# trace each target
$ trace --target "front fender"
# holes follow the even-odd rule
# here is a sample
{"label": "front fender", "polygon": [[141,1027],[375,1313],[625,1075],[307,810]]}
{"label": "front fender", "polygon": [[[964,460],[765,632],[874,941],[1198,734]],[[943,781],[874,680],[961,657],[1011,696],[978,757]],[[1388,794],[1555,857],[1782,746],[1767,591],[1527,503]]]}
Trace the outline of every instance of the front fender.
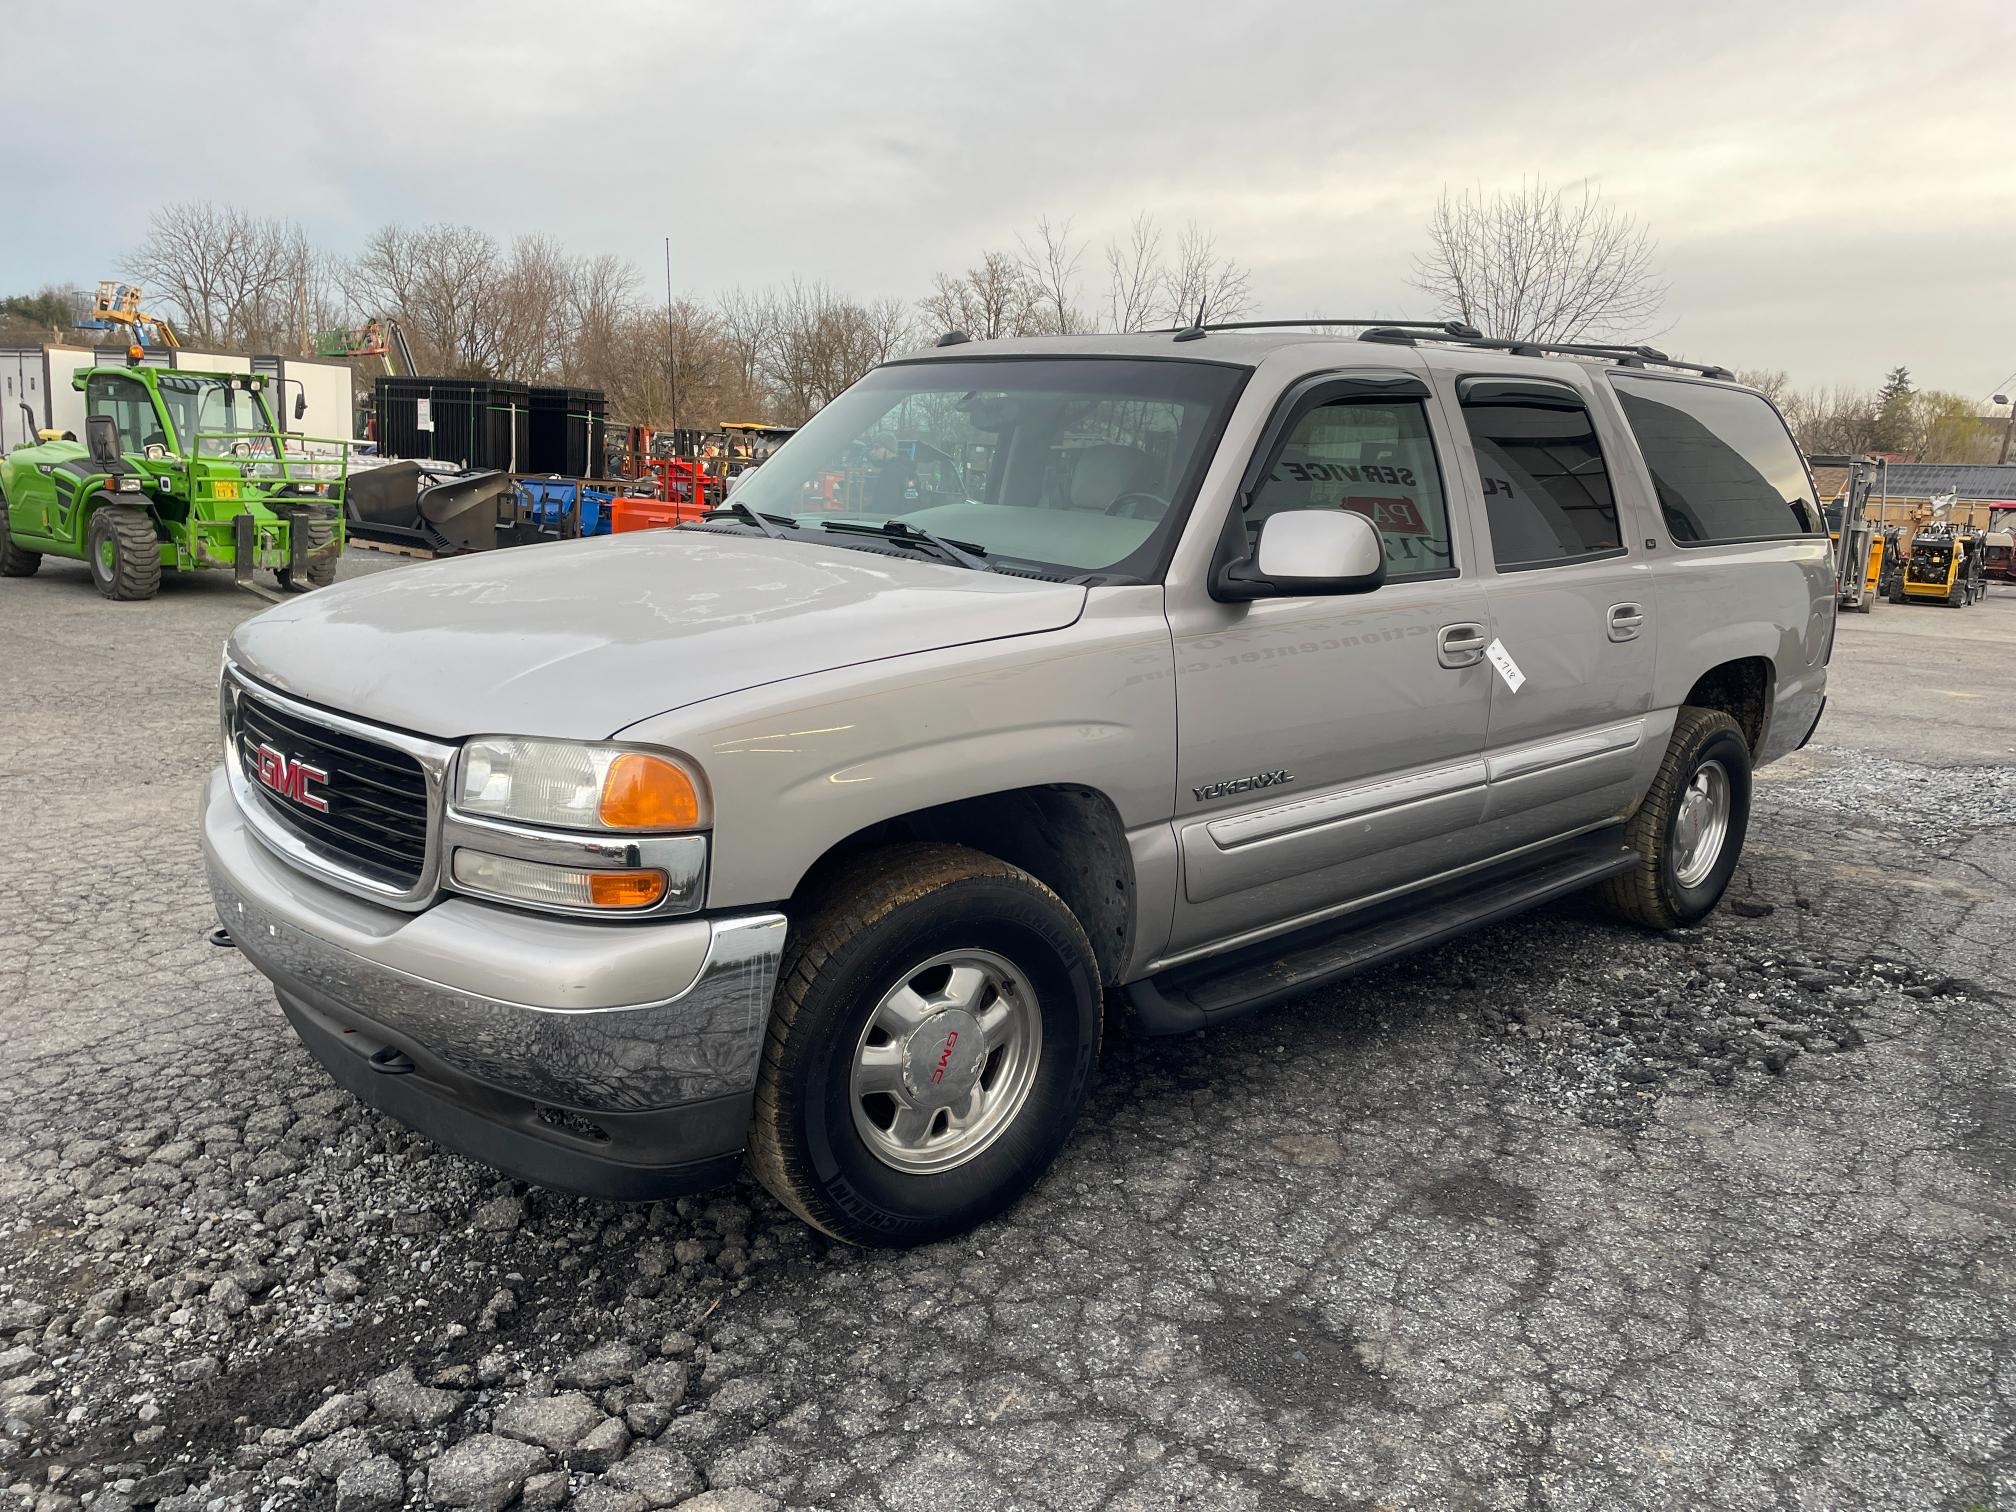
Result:
{"label": "front fender", "polygon": [[1106,794],[1129,831],[1168,822],[1173,792],[1175,723],[1172,645],[1158,587],[1093,589],[1080,622],[1066,629],[899,657],[758,687],[649,718],[620,731],[618,738],[677,749],[701,765],[712,791],[715,815],[707,905],[712,910],[783,900],[827,850],[866,827],[959,800],[1048,783],[1085,787]]}

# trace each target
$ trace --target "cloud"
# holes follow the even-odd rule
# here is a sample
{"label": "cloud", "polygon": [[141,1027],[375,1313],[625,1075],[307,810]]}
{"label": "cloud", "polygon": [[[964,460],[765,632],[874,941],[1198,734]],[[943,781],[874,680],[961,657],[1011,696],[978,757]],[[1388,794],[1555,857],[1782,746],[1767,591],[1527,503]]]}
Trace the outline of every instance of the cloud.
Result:
{"label": "cloud", "polygon": [[[1651,226],[1673,285],[1670,338],[1737,366],[1787,366],[1801,382],[1872,381],[1892,362],[1971,395],[2016,364],[2016,190],[2001,69],[2016,39],[2005,4],[1690,4],[1274,3],[867,0],[770,6],[575,1],[208,7],[161,22],[159,8],[120,0],[94,12],[94,31],[144,42],[119,69],[84,68],[75,18],[52,6],[12,19],[14,56],[79,59],[80,70],[16,71],[13,157],[64,183],[115,183],[87,216],[33,217],[0,245],[0,286],[81,285],[116,270],[155,203],[201,197],[300,219],[320,243],[345,249],[382,222],[467,221],[500,235],[548,232],[579,252],[617,251],[654,275],[671,236],[676,282],[692,292],[804,275],[868,294],[913,293],[1048,214],[1099,240],[1147,207],[1172,228],[1194,218],[1245,262],[1268,314],[1419,312],[1405,277],[1440,188],[1586,180]],[[102,108],[79,108],[79,78]]]}

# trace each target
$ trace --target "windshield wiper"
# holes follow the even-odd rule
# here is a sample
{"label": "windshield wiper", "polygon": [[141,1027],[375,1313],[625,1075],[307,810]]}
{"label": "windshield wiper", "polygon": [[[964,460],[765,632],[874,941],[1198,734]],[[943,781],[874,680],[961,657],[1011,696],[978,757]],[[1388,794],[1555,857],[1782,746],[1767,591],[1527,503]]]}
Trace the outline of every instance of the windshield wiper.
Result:
{"label": "windshield wiper", "polygon": [[886,521],[878,525],[855,521],[822,521],[823,528],[830,531],[871,535],[900,542],[930,547],[948,561],[973,570],[991,571],[985,548],[975,543],[950,540],[899,518]]}
{"label": "windshield wiper", "polygon": [[798,521],[788,516],[766,514],[755,510],[745,502],[733,501],[710,510],[703,516],[703,520],[712,520],[719,516],[726,515],[751,525],[772,539],[783,539],[783,533],[778,527],[796,527]]}

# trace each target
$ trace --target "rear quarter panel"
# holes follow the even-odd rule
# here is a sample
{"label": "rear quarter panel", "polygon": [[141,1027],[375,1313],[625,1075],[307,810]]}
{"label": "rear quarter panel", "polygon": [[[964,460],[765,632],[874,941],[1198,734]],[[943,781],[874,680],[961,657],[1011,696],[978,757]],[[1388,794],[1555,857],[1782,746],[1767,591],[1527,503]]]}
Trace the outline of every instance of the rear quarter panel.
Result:
{"label": "rear quarter panel", "polygon": [[1755,761],[1759,766],[1795,750],[1818,716],[1826,685],[1826,658],[1831,647],[1835,610],[1830,546],[1826,536],[1662,550],[1655,568],[1660,619],[1655,676],[1655,708],[1678,707],[1701,676],[1722,663],[1750,657],[1765,657],[1774,669],[1772,696]]}

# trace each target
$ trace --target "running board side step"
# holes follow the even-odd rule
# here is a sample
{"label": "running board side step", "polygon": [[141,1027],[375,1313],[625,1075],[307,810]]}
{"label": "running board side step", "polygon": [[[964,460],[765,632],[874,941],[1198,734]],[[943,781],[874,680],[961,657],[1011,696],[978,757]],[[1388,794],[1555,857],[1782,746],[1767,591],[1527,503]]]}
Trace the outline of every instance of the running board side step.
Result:
{"label": "running board side step", "polygon": [[1137,1032],[1155,1037],[1204,1029],[1506,919],[1629,870],[1641,859],[1623,844],[1621,829],[1610,828],[1547,852],[1387,901],[1336,920],[1202,961],[1174,968],[1120,989]]}

